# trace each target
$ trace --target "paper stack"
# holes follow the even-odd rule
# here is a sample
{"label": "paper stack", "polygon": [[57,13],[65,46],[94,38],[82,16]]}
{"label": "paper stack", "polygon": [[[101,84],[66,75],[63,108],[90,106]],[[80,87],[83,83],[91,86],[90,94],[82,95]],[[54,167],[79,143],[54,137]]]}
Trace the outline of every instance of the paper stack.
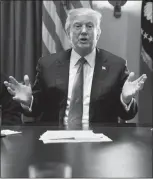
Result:
{"label": "paper stack", "polygon": [[15,131],[6,129],[7,130],[1,130],[1,135],[6,135],[4,136],[9,135],[10,135],[22,133],[22,132]]}
{"label": "paper stack", "polygon": [[49,130],[40,136],[39,140],[42,140],[44,144],[49,143],[67,143],[84,142],[108,142],[113,141],[102,133],[95,134],[92,130],[81,131],[83,130],[67,130],[69,131],[61,130]]}

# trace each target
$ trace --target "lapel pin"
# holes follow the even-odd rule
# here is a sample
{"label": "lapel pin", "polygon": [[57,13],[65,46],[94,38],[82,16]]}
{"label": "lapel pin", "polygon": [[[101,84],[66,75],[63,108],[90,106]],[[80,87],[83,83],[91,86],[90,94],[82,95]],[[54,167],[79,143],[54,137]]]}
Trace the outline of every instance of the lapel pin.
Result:
{"label": "lapel pin", "polygon": [[102,70],[106,70],[106,67],[104,66],[102,66]]}

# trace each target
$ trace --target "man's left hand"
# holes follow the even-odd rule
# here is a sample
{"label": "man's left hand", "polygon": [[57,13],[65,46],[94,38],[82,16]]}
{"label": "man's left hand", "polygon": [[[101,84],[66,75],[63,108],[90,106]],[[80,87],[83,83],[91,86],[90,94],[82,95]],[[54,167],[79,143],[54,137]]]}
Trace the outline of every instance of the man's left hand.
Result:
{"label": "man's left hand", "polygon": [[123,101],[125,104],[129,104],[133,97],[135,97],[139,91],[143,88],[144,84],[144,82],[145,82],[147,78],[146,74],[141,75],[138,79],[134,80],[134,72],[131,72],[128,77],[123,86],[122,91],[122,97]]}

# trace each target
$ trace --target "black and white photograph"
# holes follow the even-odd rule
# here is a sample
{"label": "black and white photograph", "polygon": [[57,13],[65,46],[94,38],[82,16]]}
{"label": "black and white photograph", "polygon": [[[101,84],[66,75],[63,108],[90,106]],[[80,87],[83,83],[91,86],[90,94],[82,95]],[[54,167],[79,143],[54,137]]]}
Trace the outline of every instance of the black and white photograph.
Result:
{"label": "black and white photograph", "polygon": [[124,0],[83,0],[4,0],[0,0],[0,121],[1,165],[0,178],[7,178],[130,178],[153,178],[153,53],[153,0],[130,1]]}

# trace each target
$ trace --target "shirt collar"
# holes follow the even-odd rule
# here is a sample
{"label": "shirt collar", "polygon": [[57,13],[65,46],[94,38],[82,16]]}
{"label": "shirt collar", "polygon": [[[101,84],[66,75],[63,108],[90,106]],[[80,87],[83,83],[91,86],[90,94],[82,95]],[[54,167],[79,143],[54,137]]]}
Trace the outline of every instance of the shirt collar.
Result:
{"label": "shirt collar", "polygon": [[[92,67],[93,68],[95,63],[96,53],[96,48],[94,48],[92,52],[84,57],[87,61],[91,68]],[[70,58],[72,66],[75,66],[78,61],[81,57],[78,53],[73,50],[75,49],[72,49],[71,56],[71,58]]]}

